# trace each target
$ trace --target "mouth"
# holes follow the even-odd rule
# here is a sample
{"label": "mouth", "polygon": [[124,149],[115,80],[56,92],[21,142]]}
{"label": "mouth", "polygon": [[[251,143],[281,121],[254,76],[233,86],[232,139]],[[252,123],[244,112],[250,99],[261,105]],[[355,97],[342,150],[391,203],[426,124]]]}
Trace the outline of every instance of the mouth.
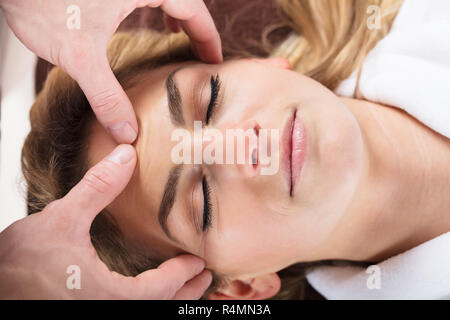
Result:
{"label": "mouth", "polygon": [[295,110],[285,126],[282,137],[283,149],[283,164],[289,190],[290,197],[292,197],[294,193],[296,184],[298,184],[298,179],[302,170],[305,156],[306,138],[306,132],[300,117],[298,117],[297,110]]}

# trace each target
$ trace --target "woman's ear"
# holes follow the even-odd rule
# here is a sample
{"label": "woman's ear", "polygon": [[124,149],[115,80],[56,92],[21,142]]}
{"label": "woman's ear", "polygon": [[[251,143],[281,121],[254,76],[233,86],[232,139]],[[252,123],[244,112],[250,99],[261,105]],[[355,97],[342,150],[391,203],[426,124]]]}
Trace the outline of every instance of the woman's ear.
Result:
{"label": "woman's ear", "polygon": [[259,300],[271,298],[280,291],[281,283],[278,273],[270,273],[247,280],[232,280],[222,288],[219,289],[208,296],[208,299],[215,300]]}
{"label": "woman's ear", "polygon": [[291,69],[291,66],[288,60],[284,58],[278,57],[274,58],[252,58],[253,61],[267,65],[268,65],[284,69]]}

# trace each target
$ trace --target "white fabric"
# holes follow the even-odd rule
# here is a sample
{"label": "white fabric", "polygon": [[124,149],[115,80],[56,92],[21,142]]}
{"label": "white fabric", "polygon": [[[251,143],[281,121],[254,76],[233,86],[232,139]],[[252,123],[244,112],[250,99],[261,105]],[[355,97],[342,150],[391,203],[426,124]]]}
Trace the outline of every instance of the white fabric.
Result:
{"label": "white fabric", "polygon": [[[344,267],[328,266],[318,267],[308,273],[307,278],[310,284],[319,292],[328,299],[450,299],[450,231],[444,234],[396,256],[390,258],[376,265],[380,268],[376,271],[350,266]],[[379,276],[379,287],[375,286],[373,280],[375,276]]]}
{"label": "white fabric", "polygon": [[[362,68],[359,84],[359,90],[366,99],[371,101],[389,105],[403,109],[429,127],[449,138],[450,138],[450,0],[405,0],[396,18],[389,34],[377,44],[367,57]],[[351,97],[354,92],[358,71],[342,83],[335,92],[339,95]]]}
{"label": "white fabric", "polygon": [[[450,0],[405,0],[388,35],[377,44],[367,57],[362,68],[359,85],[359,92],[368,100],[403,109],[424,124],[450,139]],[[327,299],[450,299],[450,232],[449,232],[378,264],[380,275],[380,289],[373,288],[367,281],[374,274],[366,273],[366,269],[355,267],[341,267],[335,266],[319,267],[308,273],[307,278],[311,285]],[[335,92],[339,95],[351,97],[354,93],[357,79],[357,71],[352,76],[345,80]]]}
{"label": "white fabric", "polygon": [[2,74],[0,79],[2,94],[0,103],[1,115],[0,167],[0,232],[17,220],[26,216],[25,186],[20,164],[20,158],[22,146],[30,127],[29,120],[29,110],[35,98],[34,91],[34,72],[37,60],[36,56],[23,45],[16,37],[3,19],[0,19],[1,28],[0,46],[1,58],[0,62]]}

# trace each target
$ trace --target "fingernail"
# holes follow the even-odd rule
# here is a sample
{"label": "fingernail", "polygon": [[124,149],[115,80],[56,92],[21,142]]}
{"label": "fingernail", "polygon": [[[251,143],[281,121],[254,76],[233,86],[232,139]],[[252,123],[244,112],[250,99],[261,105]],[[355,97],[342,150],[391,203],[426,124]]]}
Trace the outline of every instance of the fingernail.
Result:
{"label": "fingernail", "polygon": [[107,157],[107,160],[111,161],[117,164],[122,165],[128,163],[134,156],[134,152],[133,147],[132,147],[128,145],[121,145],[117,147],[116,147],[114,151]]}
{"label": "fingernail", "polygon": [[135,140],[137,136],[136,132],[128,122],[124,121],[123,122],[119,122],[115,124],[108,127],[108,129],[111,135],[115,138],[117,142],[122,143],[133,143]]}

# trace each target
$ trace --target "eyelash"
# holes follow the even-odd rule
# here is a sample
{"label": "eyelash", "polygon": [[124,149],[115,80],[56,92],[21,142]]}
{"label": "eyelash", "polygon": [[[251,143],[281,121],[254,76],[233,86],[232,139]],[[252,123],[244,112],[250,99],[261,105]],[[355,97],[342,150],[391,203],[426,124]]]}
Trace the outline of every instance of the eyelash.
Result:
{"label": "eyelash", "polygon": [[202,231],[205,232],[211,225],[211,210],[212,212],[211,206],[212,208],[211,201],[211,190],[205,176],[203,176],[202,183],[203,194],[204,200],[203,212],[203,216]]}
{"label": "eyelash", "polygon": [[[202,181],[202,187],[204,200],[203,209],[203,214],[202,231],[205,232],[211,225],[211,214],[212,210],[211,197],[211,190],[205,176],[203,176]],[[210,81],[211,92],[211,96],[209,104],[207,108],[205,119],[205,123],[208,124],[210,120],[214,113],[216,107],[219,94],[220,93],[221,83],[219,75],[211,76]]]}
{"label": "eyelash", "polygon": [[210,80],[211,92],[211,96],[209,104],[206,113],[205,123],[208,124],[215,110],[215,109],[220,91],[221,86],[221,82],[219,76],[219,75],[214,76],[211,76]]}

